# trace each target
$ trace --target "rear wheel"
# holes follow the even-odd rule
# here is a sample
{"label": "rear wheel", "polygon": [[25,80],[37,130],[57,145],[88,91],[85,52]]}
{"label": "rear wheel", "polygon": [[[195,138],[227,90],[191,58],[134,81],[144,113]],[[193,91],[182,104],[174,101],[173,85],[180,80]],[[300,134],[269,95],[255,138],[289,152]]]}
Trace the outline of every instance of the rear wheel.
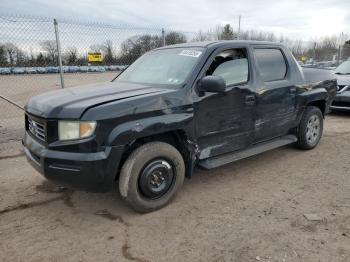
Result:
{"label": "rear wheel", "polygon": [[298,144],[299,148],[306,149],[311,149],[317,146],[322,136],[323,130],[323,115],[321,111],[318,107],[311,106],[306,108],[298,128]]}
{"label": "rear wheel", "polygon": [[183,158],[176,148],[167,143],[159,142],[151,142],[143,145],[133,151],[124,164],[121,171],[119,181],[119,189],[122,196],[137,212],[148,212],[159,209],[170,202],[183,184],[185,173],[185,168]]}

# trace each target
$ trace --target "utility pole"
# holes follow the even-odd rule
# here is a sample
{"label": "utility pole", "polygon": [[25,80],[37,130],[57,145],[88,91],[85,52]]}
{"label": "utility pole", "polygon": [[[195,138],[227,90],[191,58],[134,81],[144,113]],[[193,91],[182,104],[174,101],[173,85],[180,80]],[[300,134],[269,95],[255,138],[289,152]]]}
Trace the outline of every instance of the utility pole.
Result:
{"label": "utility pole", "polygon": [[314,65],[315,64],[316,54],[316,42],[314,42],[313,51],[313,60],[312,64]]}
{"label": "utility pole", "polygon": [[54,25],[56,41],[56,45],[58,54],[58,60],[60,75],[61,84],[61,88],[64,88],[64,81],[63,72],[62,61],[61,48],[60,44],[58,28],[58,24],[56,19],[54,19]]}
{"label": "utility pole", "polygon": [[338,65],[339,65],[341,61],[342,57],[342,51],[343,37],[343,33],[342,31],[339,43],[338,52],[337,66]]}
{"label": "utility pole", "polygon": [[165,40],[165,31],[163,27],[162,30],[162,43],[164,47],[166,45]]}
{"label": "utility pole", "polygon": [[241,24],[241,15],[239,15],[238,25],[238,29],[237,40],[241,39],[240,38]]}

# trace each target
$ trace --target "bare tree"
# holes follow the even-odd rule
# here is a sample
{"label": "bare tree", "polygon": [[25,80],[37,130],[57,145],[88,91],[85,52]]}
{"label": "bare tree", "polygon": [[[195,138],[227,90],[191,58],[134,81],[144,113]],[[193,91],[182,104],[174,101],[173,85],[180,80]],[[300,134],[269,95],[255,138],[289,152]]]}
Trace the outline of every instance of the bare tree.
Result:
{"label": "bare tree", "polygon": [[342,56],[344,60],[349,59],[350,57],[350,40],[347,41],[346,40],[342,48]]}
{"label": "bare tree", "polygon": [[220,40],[221,39],[221,35],[223,30],[223,26],[219,25],[217,25],[213,30],[215,37],[216,40]]}
{"label": "bare tree", "polygon": [[129,38],[122,43],[121,48],[121,55],[118,59],[119,63],[129,64],[131,63],[144,53],[155,48],[162,46],[162,38],[156,35],[152,35],[144,34],[146,35],[134,36]]}
{"label": "bare tree", "polygon": [[6,49],[5,45],[0,44],[0,66],[6,66],[8,64],[7,57]]}
{"label": "bare tree", "polygon": [[209,41],[213,40],[217,40],[214,33],[209,32],[211,31],[204,32],[201,30],[199,30],[196,34],[191,41],[196,42]]}
{"label": "bare tree", "polygon": [[219,36],[218,39],[221,40],[231,40],[235,38],[234,35],[233,29],[232,28],[230,24],[226,24],[222,29],[220,33],[219,32]]}
{"label": "bare tree", "polygon": [[113,42],[110,40],[106,40],[101,47],[102,51],[104,55],[104,63],[108,64],[112,64],[114,62],[115,58],[113,47]]}
{"label": "bare tree", "polygon": [[303,44],[301,40],[296,40],[291,44],[290,48],[294,56],[298,58],[302,57],[305,52],[304,47],[303,49]]}
{"label": "bare tree", "polygon": [[44,51],[46,52],[52,63],[54,63],[56,62],[57,54],[57,49],[56,42],[53,40],[48,40],[40,42],[40,45],[43,50]]}
{"label": "bare tree", "polygon": [[91,45],[89,48],[89,52],[96,53],[101,53],[103,48],[103,47],[102,45],[94,44],[95,45]]}
{"label": "bare tree", "polygon": [[75,65],[77,63],[78,59],[78,51],[76,47],[68,47],[65,53],[65,60],[66,64],[71,65]]}
{"label": "bare tree", "polygon": [[165,35],[165,39],[166,45],[169,45],[183,43],[187,42],[187,38],[186,37],[183,33],[174,31],[170,32]]}
{"label": "bare tree", "polygon": [[9,42],[5,44],[5,49],[7,53],[8,59],[9,61],[11,66],[14,66],[16,62],[15,60],[16,58],[16,53],[18,49],[17,46],[12,43],[9,43]]}
{"label": "bare tree", "polygon": [[45,58],[43,54],[41,52],[37,55],[36,60],[35,62],[37,66],[45,66],[46,64]]}
{"label": "bare tree", "polygon": [[22,66],[26,65],[29,59],[28,58],[24,52],[18,48],[17,48],[15,53],[16,63],[17,66]]}

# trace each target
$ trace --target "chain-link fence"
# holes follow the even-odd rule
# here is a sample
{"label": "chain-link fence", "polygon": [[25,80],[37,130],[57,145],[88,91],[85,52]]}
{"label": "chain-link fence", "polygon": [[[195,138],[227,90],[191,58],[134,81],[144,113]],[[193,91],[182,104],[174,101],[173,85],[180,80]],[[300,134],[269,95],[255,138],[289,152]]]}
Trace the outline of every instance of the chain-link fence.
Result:
{"label": "chain-link fence", "polygon": [[[143,28],[126,25],[112,25],[88,22],[28,16],[8,15],[0,15],[0,141],[0,151],[4,149],[4,143],[12,142],[18,143],[22,137],[24,121],[24,113],[22,108],[31,97],[49,90],[64,88],[91,83],[110,81],[124,68],[145,52],[154,48],[166,45],[185,42],[192,37],[192,33],[176,31],[162,28]],[[63,74],[62,82],[60,76],[61,69]]]}
{"label": "chain-link fence", "polygon": [[[309,59],[330,60],[339,53],[337,39],[325,38],[319,43],[288,39],[282,36],[278,37],[272,33],[253,30],[249,30],[237,32],[229,25],[218,27],[204,31],[190,32],[159,27],[147,28],[138,27],[124,24],[116,25],[38,17],[17,15],[6,15],[0,14],[0,154],[4,149],[4,144],[18,143],[22,137],[24,121],[24,113],[22,108],[31,97],[46,91],[80,85],[96,82],[110,81],[124,68],[144,53],[150,50],[161,46],[192,41],[203,41],[223,39],[234,39],[263,40],[283,42],[290,48],[298,59]],[[62,80],[59,73],[63,74]],[[350,44],[348,52],[350,56]]]}

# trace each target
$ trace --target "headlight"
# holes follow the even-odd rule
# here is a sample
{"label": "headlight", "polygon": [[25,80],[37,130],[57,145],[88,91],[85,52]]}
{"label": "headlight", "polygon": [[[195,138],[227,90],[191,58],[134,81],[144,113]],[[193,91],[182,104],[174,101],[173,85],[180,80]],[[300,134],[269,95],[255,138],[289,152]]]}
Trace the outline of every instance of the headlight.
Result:
{"label": "headlight", "polygon": [[71,140],[89,137],[90,136],[94,133],[96,126],[96,122],[94,121],[89,122],[87,121],[59,121],[58,124],[58,130],[59,140]]}

